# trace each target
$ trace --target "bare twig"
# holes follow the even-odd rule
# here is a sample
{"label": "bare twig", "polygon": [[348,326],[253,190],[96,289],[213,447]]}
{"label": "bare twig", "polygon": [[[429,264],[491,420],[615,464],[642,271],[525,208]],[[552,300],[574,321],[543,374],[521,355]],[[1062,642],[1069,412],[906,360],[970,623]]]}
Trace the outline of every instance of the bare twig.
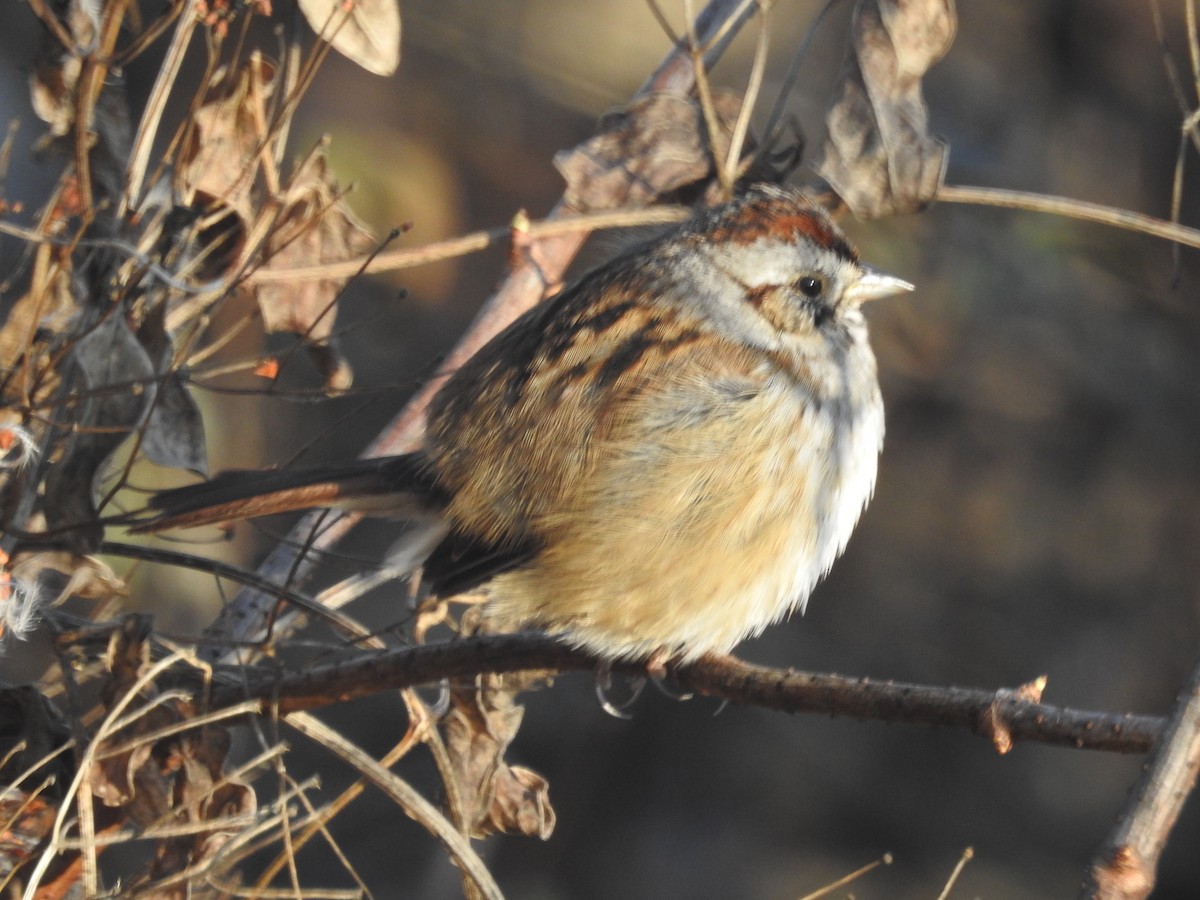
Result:
{"label": "bare twig", "polygon": [[175,86],[185,53],[196,25],[195,6],[197,0],[183,0],[179,5],[181,14],[165,57],[161,65],[153,88],[139,121],[126,172],[125,185],[118,216],[122,215],[130,208],[136,207],[140,201],[143,181],[159,124],[171,90]]}
{"label": "bare twig", "polygon": [[482,896],[491,900],[502,900],[502,894],[491,875],[470,844],[437,809],[406,782],[394,775],[367,753],[315,718],[305,713],[297,712],[287,717],[288,725],[345,759],[370,782],[394,800],[405,812],[439,839],[461,869],[469,875]]}
{"label": "bare twig", "polygon": [[[313,777],[291,787],[255,817],[253,823],[238,830],[214,854],[171,874],[157,878],[152,883],[128,890],[122,897],[131,900],[159,900],[167,889],[179,885],[221,884],[221,874],[227,872],[250,855],[278,842],[283,818],[281,810],[298,795],[317,786],[318,779]],[[294,893],[281,894],[265,892],[254,895],[259,897],[284,896],[289,898],[300,897],[342,898],[357,900],[362,896],[357,890],[344,890],[324,889],[308,891],[298,895]],[[239,890],[229,890],[230,895],[239,895]]]}
{"label": "bare twig", "polygon": [[[298,828],[292,839],[292,844],[297,851],[325,828],[327,824],[364,792],[367,783],[365,779],[359,779],[345,789],[335,798],[319,810],[314,811],[310,821],[302,828]],[[379,760],[380,765],[389,769],[418,745],[424,728],[411,726],[400,741]],[[264,868],[257,881],[256,887],[263,890],[267,887],[286,863],[285,857],[281,854]]]}
{"label": "bare twig", "polygon": [[884,866],[889,866],[893,863],[894,859],[891,853],[886,853],[881,857],[840,878],[833,882],[803,896],[798,900],[821,900],[879,867]]}
{"label": "bare twig", "polygon": [[1153,22],[1166,76],[1184,122],[1184,134],[1191,139],[1193,146],[1200,151],[1200,133],[1197,133],[1196,124],[1193,120],[1193,104],[1187,95],[1175,61],[1167,42],[1167,33],[1159,0],[1155,0],[1150,5]]}
{"label": "bare twig", "polygon": [[953,185],[942,185],[937,196],[938,201],[1026,210],[1097,223],[1165,239],[1191,247],[1200,248],[1200,230],[1176,224],[1143,214],[1075,199],[1010,190]]}
{"label": "bare twig", "polygon": [[972,847],[966,847],[961,855],[942,890],[939,894],[937,900],[948,900],[948,899],[953,888],[968,862],[974,857],[974,851]]}
{"label": "bare twig", "polygon": [[[694,71],[696,90],[709,140],[709,145],[713,148],[714,166],[723,196],[727,200],[731,197],[733,186],[730,173],[721,160],[716,159],[715,142],[720,132],[720,120],[716,112],[708,77],[704,46],[697,38],[692,0],[683,0],[687,26],[687,44]],[[731,147],[731,153],[736,148]]]}
{"label": "bare twig", "polygon": [[[734,702],[792,713],[806,712],[878,721],[966,728],[991,740],[991,723],[1001,716],[1012,739],[1124,753],[1148,751],[1164,726],[1162,718],[1077,710],[1024,700],[1015,692],[930,686],[767,668],[728,657],[708,656],[695,663],[668,667],[671,679],[683,690]],[[544,669],[566,672],[594,670],[602,663],[594,655],[569,647],[545,635],[528,633],[471,638],[452,642],[353,654],[345,659],[277,677],[247,674],[247,687],[227,685],[214,688],[212,701],[217,707],[250,698],[273,698],[282,713],[319,707],[388,690],[489,673]],[[645,674],[644,666],[634,663],[612,664],[612,671]]]}
{"label": "bare twig", "polygon": [[[512,232],[510,225],[481,231],[417,247],[379,252],[368,261],[359,258],[304,267],[256,270],[247,277],[246,282],[252,285],[271,283],[349,278],[355,275],[391,272],[453,258],[475,252],[509,239]],[[641,209],[617,209],[551,218],[529,223],[526,229],[531,239],[586,234],[596,230],[676,223],[685,220],[692,212],[677,205]]]}
{"label": "bare twig", "polygon": [[839,0],[827,0],[811,21],[802,40],[793,55],[787,71],[782,80],[773,105],[766,118],[762,133],[762,140],[753,158],[747,162],[752,165],[762,159],[776,144],[782,131],[782,122],[787,103],[798,80],[801,65],[805,61],[820,26],[826,16]]}
{"label": "bare twig", "polygon": [[[139,747],[148,745],[171,736],[192,731],[205,725],[240,716],[247,713],[257,713],[262,710],[258,701],[246,701],[245,704],[198,715],[183,721],[177,721],[165,726],[140,734],[135,738],[114,746],[107,746],[100,752],[93,754],[98,761],[133,752]],[[168,694],[155,698],[152,704],[157,705],[181,698]],[[119,730],[129,723],[117,721],[113,730]],[[147,710],[152,706],[147,704]],[[139,710],[139,715],[144,711]]]}
{"label": "bare twig", "polygon": [[323,620],[349,637],[358,637],[366,632],[357,622],[334,609],[326,606],[291,588],[269,582],[239,567],[216,560],[158,547],[150,547],[119,542],[107,541],[102,543],[99,549],[101,553],[144,560],[206,572],[220,578],[227,578],[235,582],[266,593],[271,597],[273,603],[284,601],[305,612]]}
{"label": "bare twig", "polygon": [[[722,56],[729,43],[758,9],[754,0],[711,0],[696,18],[692,31],[697,41],[705,48],[704,65],[709,69]],[[695,87],[695,72],[687,39],[679,40],[673,50],[639,88],[636,97],[655,92],[666,92],[688,95]]]}
{"label": "bare twig", "polygon": [[1155,885],[1158,860],[1185,801],[1194,788],[1200,768],[1200,659],[1180,693],[1162,734],[1130,795],[1126,809],[1092,861],[1081,897],[1099,900],[1139,900],[1148,896]]}
{"label": "bare twig", "polygon": [[739,162],[749,130],[750,118],[763,82],[769,43],[769,32],[767,22],[768,7],[764,7],[759,19],[759,28],[752,68],[741,108],[733,130],[728,156],[724,164],[734,179],[740,170]]}

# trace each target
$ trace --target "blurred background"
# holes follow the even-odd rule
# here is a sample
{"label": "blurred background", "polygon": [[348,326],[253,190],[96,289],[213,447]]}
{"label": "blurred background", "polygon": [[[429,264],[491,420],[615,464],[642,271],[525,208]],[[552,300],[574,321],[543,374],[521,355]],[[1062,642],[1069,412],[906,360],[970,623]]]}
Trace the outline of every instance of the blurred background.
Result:
{"label": "blurred background", "polygon": [[[917,283],[917,292],[869,310],[889,424],[876,497],[842,559],[799,617],[738,650],[753,662],[885,679],[997,689],[1048,675],[1047,702],[1094,710],[1166,713],[1200,646],[1200,313],[1197,254],[1147,237],[1037,214],[941,204],[917,215],[846,226],[866,260]],[[573,675],[530,697],[523,729],[509,757],[548,777],[559,828],[549,842],[499,836],[481,850],[509,897],[799,897],[890,851],[896,862],[845,889],[860,898],[935,898],[964,848],[976,851],[953,896],[997,898],[1074,897],[1086,865],[1122,806],[1143,760],[1020,743],[1006,758],[967,733],[794,716],[697,700],[677,703],[648,690],[625,722],[600,710],[589,678]],[[519,208],[541,217],[564,189],[550,159],[589,136],[600,116],[624,103],[669,47],[644,2],[404,0],[403,60],[396,76],[382,80],[331,54],[305,102],[292,137],[298,154],[329,133],[333,171],[358,185],[349,202],[379,232],[411,222],[405,246],[506,223]],[[1116,0],[962,4],[957,42],[924,82],[933,130],[950,142],[948,182],[1052,193],[1167,217],[1183,118],[1167,80],[1149,6]],[[347,458],[364,447],[451,345],[504,271],[504,249],[355,284],[341,303],[338,325],[360,392],[334,401],[294,403],[275,397],[204,396],[213,468]],[[384,800],[369,795],[333,827],[376,896],[455,897],[462,889],[442,850]],[[852,4],[839,4],[821,26],[789,107],[808,137],[811,157],[820,146],[824,105],[841,63]],[[153,605],[162,628],[194,633],[220,605],[210,580],[139,571],[132,602]],[[27,8],[0,9],[4,118],[31,121],[24,79],[35,30]],[[1193,798],[1163,857],[1157,899],[1200,897],[1200,810]],[[328,719],[367,749],[383,753],[405,725],[400,701],[389,695],[331,710]],[[768,100],[820,4],[780,1],[772,15]],[[35,207],[59,169],[32,161],[38,125],[20,131],[10,164],[8,194]],[[364,524],[325,575],[330,579],[380,557],[392,534],[386,524]],[[237,543],[205,550],[250,564],[287,523],[241,526]],[[1169,48],[1194,104],[1182,3],[1162,3]],[[715,72],[713,81],[741,89],[749,72],[754,30],[749,28]],[[295,738],[291,772],[319,769],[329,793],[351,779]],[[1181,220],[1199,224],[1196,151],[1188,148]],[[126,72],[135,104],[145,95],[160,57],[148,53]],[[374,597],[361,617],[381,625],[396,619],[395,588]],[[300,860],[317,884],[336,879],[332,858],[315,851]],[[315,389],[320,377],[300,364],[284,372],[283,388]],[[623,238],[596,239],[581,265],[608,257]],[[413,761],[402,771],[420,785],[434,780]],[[681,23],[681,4],[665,0],[667,15]]]}

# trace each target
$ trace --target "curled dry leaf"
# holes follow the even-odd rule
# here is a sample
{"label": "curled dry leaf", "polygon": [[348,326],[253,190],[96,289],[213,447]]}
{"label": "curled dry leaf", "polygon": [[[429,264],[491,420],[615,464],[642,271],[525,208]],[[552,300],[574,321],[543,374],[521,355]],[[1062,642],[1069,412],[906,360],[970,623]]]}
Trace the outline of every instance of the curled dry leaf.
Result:
{"label": "curled dry leaf", "polygon": [[826,116],[828,135],[817,170],[859,218],[870,219],[917,210],[934,199],[942,181],[948,152],[944,142],[928,134],[928,113],[921,94],[921,80],[929,68],[946,53],[955,35],[956,19],[953,0],[860,0],[853,20],[851,49],[843,68],[840,88]]}
{"label": "curled dry leaf", "polygon": [[672,93],[652,93],[640,97],[625,109],[607,116],[600,124],[596,135],[576,148],[556,154],[554,163],[567,182],[566,200],[579,211],[627,205],[638,205],[710,178],[715,171],[713,154],[723,160],[728,153],[730,136],[740,108],[741,97],[733,92],[715,92],[713,102],[722,127],[710,142],[700,106],[695,100]]}
{"label": "curled dry leaf", "polygon": [[299,6],[312,29],[336,50],[371,73],[387,77],[398,69],[400,57],[401,22],[398,0],[299,0]]}
{"label": "curled dry leaf", "polygon": [[217,827],[200,835],[198,839],[190,837],[163,841],[152,872],[154,879],[172,875],[213,855],[232,835],[220,826],[221,820],[234,816],[253,814],[256,809],[256,797],[247,784],[225,778],[221,772],[231,743],[226,728],[206,727],[182,735],[167,748],[162,760],[162,769],[170,773],[172,793],[170,804],[177,819],[192,823],[213,822]]}
{"label": "curled dry leaf", "polygon": [[335,341],[330,337],[324,343],[310,342],[307,348],[310,359],[322,378],[325,392],[332,396],[339,394],[349,389],[353,383],[353,370],[349,362],[341,353]]}
{"label": "curled dry leaf", "polygon": [[[71,53],[56,36],[47,29],[31,77],[31,102],[35,115],[48,124],[51,137],[62,137],[70,132],[74,122],[77,105],[77,84],[83,65],[83,57],[76,53]],[[47,3],[75,47],[87,48],[95,45],[100,26],[100,4],[86,0]]]}
{"label": "curled dry leaf", "polygon": [[13,557],[11,572],[13,579],[31,590],[40,598],[47,598],[39,602],[39,607],[56,605],[71,597],[94,601],[108,601],[127,596],[128,590],[125,584],[105,562],[95,556],[81,556],[65,551],[46,551],[31,553],[20,553]]}
{"label": "curled dry leaf", "polygon": [[551,837],[556,824],[556,813],[549,803],[548,793],[549,785],[546,779],[534,771],[522,766],[501,766],[497,771],[493,782],[494,792],[487,822],[500,832],[535,836],[546,841]]}
{"label": "curled dry leaf", "polygon": [[200,195],[217,200],[237,211],[244,221],[252,220],[255,203],[253,194],[265,147],[269,104],[275,89],[276,66],[256,52],[246,64],[233,71],[223,67],[211,79],[206,101],[195,113],[189,140],[182,151],[176,186],[178,195],[189,199]]}
{"label": "curled dry leaf", "polygon": [[[36,354],[35,347],[43,336],[56,336],[64,333],[77,313],[80,305],[77,295],[83,288],[72,283],[71,267],[60,250],[48,243],[39,246],[34,255],[34,265],[29,290],[10,307],[0,329],[0,366],[6,371],[12,371]],[[6,391],[14,390],[15,386],[6,384]]]}
{"label": "curled dry leaf", "polygon": [[[284,208],[268,238],[265,269],[305,267],[341,261],[363,256],[375,247],[375,239],[351,212],[329,173],[324,153],[313,153],[296,174],[284,198]],[[332,335],[337,297],[347,281],[340,278],[315,278],[306,282],[263,283],[254,287],[267,331],[293,331],[303,336],[310,346],[315,363],[324,376],[327,391],[335,393],[348,387],[353,377],[349,365],[337,351]]]}
{"label": "curled dry leaf", "polygon": [[465,823],[472,835],[481,837],[493,832],[516,833],[548,839],[553,832],[556,816],[548,797],[548,783],[541,776],[523,767],[509,765],[503,757],[517,732],[525,710],[513,698],[529,681],[529,677],[482,676],[478,684],[457,684],[451,688],[451,707],[442,724],[446,747],[451,759]]}
{"label": "curled dry leaf", "polygon": [[105,657],[108,675],[102,691],[102,698],[105,704],[111,706],[134,686],[151,655],[147,641],[152,631],[153,620],[149,615],[133,613],[123,616],[119,627],[110,637]]}
{"label": "curled dry leaf", "polygon": [[[88,781],[94,795],[106,805],[121,808],[121,817],[139,826],[213,823],[213,829],[160,840],[149,874],[155,880],[175,874],[217,851],[224,837],[222,821],[232,815],[255,812],[255,795],[245,783],[224,778],[223,771],[232,741],[226,728],[210,725],[179,731],[154,741],[152,733],[188,722],[197,714],[192,703],[179,699],[154,703],[158,690],[152,685],[142,691],[148,707],[126,727],[110,735],[99,747]],[[121,700],[148,660],[149,617],[129,616],[114,635],[108,653],[109,679],[102,692],[108,707]]]}

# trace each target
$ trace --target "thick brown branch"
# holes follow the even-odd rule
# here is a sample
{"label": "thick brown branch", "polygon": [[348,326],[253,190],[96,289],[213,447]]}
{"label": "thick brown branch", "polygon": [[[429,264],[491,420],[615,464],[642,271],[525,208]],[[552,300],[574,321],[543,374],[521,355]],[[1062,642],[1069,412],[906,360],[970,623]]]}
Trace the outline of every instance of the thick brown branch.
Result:
{"label": "thick brown branch", "polygon": [[1130,794],[1126,809],[1092,862],[1081,897],[1100,900],[1138,900],[1149,895],[1155,884],[1158,860],[1185,801],[1194,787],[1200,770],[1200,663],[1199,659],[1176,701],[1175,707],[1163,730],[1163,736]]}
{"label": "thick brown branch", "polygon": [[[685,690],[734,702],[792,713],[808,712],[886,722],[963,727],[992,739],[992,722],[999,716],[1013,739],[1116,752],[1147,752],[1165,725],[1162,718],[1077,710],[1022,700],[1009,689],[994,691],[901,683],[755,666],[730,657],[707,657],[693,664],[668,666],[670,678]],[[250,678],[247,686],[215,689],[212,702],[223,706],[249,697],[276,701],[280,713],[318,707],[384,691],[481,674],[543,669],[562,672],[598,669],[602,663],[593,656],[536,633],[484,637],[356,655],[340,661],[276,677]],[[626,662],[612,667],[615,672],[645,675],[645,666]]]}

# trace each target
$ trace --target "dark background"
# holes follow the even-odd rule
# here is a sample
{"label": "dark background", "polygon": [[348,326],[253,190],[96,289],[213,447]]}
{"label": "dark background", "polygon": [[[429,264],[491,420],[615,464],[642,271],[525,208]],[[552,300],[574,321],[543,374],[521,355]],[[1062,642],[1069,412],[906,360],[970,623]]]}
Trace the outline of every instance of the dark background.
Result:
{"label": "dark background", "polygon": [[[1047,701],[1087,709],[1166,713],[1200,645],[1200,461],[1200,314],[1196,254],[1147,237],[1037,214],[941,204],[919,215],[846,226],[867,260],[918,284],[915,294],[871,307],[869,314],[889,420],[876,500],[807,613],[739,649],[753,662],[900,680],[997,688],[1048,675]],[[784,715],[696,700],[679,704],[649,690],[625,722],[602,713],[588,678],[573,675],[529,699],[525,724],[511,755],[549,778],[560,827],[549,842],[493,837],[481,849],[506,893],[516,898],[798,897],[890,850],[896,863],[847,889],[860,898],[935,898],[964,847],[976,850],[954,897],[1071,897],[1139,771],[1142,759],[1021,744],[1006,758],[967,733]],[[542,216],[563,190],[550,158],[589,135],[598,117],[626,99],[667,50],[667,41],[640,0],[594,3],[531,0],[502,4],[405,0],[403,61],[396,77],[380,80],[331,55],[293,131],[297,155],[327,131],[339,178],[359,183],[351,204],[379,230],[412,221],[405,245],[506,223],[519,207]],[[934,130],[950,142],[949,182],[1046,192],[1167,216],[1182,117],[1169,89],[1148,5],[1103,0],[962,5],[958,40],[924,83]],[[339,322],[362,395],[315,405],[204,396],[214,468],[288,460],[303,447],[307,463],[355,455],[456,338],[504,270],[502,249],[357,285],[342,303]],[[377,896],[455,897],[460,883],[438,847],[386,801],[370,795],[335,824],[335,833]],[[3,115],[24,118],[9,177],[9,193],[36,207],[56,167],[31,164],[28,151],[40,130],[28,118],[29,10],[14,4],[3,9]],[[825,99],[839,68],[851,4],[841,4],[821,29],[790,107],[817,148]],[[219,604],[210,580],[171,580],[171,608],[161,604],[166,573],[137,573],[132,604],[154,605],[164,629],[197,630]],[[1157,899],[1200,896],[1200,813],[1193,798],[1163,858]],[[405,726],[400,702],[390,695],[332,710],[328,719],[370,750],[383,753]],[[817,5],[779,2],[773,16],[768,98]],[[363,525],[327,578],[378,557],[390,539],[387,525]],[[329,795],[350,778],[293,736],[292,774],[319,768]],[[753,44],[751,29],[713,76],[719,84],[743,85]],[[1190,84],[1181,4],[1165,3],[1171,50]],[[251,563],[268,537],[245,525],[241,543],[211,550]],[[301,856],[312,885],[339,881],[332,856]],[[394,589],[360,612],[379,624],[396,619]],[[135,102],[156,70],[153,54],[127,72]],[[1189,150],[1182,221],[1199,223]],[[429,765],[413,761],[399,770],[421,784],[431,783]],[[609,255],[619,238],[601,237],[587,252],[593,261]],[[300,365],[283,383],[313,387],[317,376]]]}

